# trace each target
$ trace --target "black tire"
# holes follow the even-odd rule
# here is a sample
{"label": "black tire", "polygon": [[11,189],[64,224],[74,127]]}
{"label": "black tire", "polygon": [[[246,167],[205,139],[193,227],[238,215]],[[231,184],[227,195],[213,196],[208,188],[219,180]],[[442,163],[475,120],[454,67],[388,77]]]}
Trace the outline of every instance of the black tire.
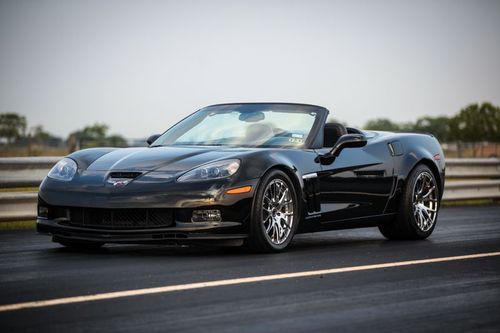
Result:
{"label": "black tire", "polygon": [[[386,238],[399,240],[410,239],[425,239],[431,235],[436,225],[438,212],[440,205],[440,197],[438,182],[429,167],[424,164],[419,164],[412,170],[404,187],[398,212],[396,218],[390,222],[379,226],[379,230]],[[426,215],[429,219],[433,218],[432,226],[430,223],[424,227],[419,227],[419,221],[414,210],[414,204],[419,196],[415,194],[416,185],[421,185],[416,183],[423,178],[431,180],[435,191],[432,195],[433,207],[434,215]]]}
{"label": "black tire", "polygon": [[[289,245],[293,238],[299,224],[301,215],[297,192],[290,179],[282,170],[274,169],[264,175],[260,183],[254,196],[250,220],[250,233],[249,237],[245,242],[245,246],[252,251],[257,252],[277,252],[282,251]],[[285,184],[288,189],[292,203],[286,208],[277,210],[280,215],[282,211],[293,207],[292,215],[292,220],[290,228],[283,228],[290,231],[282,243],[278,244],[273,241],[266,231],[265,223],[263,223],[263,217],[270,213],[264,212],[263,204],[264,198],[269,185],[276,184]],[[267,198],[265,202],[270,202]],[[280,222],[281,225],[287,224]],[[273,229],[268,232],[273,232]]]}
{"label": "black tire", "polygon": [[94,251],[100,248],[104,245],[104,243],[79,240],[68,240],[64,239],[54,238],[53,241],[56,242],[69,249],[79,251]]}

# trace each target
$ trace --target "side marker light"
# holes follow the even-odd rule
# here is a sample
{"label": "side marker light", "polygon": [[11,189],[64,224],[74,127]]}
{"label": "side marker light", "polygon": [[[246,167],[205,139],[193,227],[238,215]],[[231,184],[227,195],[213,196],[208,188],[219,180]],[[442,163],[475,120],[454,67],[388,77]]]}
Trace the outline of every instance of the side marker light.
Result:
{"label": "side marker light", "polygon": [[252,188],[252,186],[242,186],[244,187],[233,188],[226,191],[226,194],[240,194],[250,192]]}

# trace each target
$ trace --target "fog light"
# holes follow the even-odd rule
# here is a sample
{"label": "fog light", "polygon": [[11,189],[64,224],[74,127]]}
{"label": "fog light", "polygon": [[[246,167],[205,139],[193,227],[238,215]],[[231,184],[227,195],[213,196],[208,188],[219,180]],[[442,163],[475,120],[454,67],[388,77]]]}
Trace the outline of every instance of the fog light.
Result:
{"label": "fog light", "polygon": [[192,216],[191,221],[195,223],[204,222],[221,222],[221,215],[220,210],[195,210],[192,212]]}
{"label": "fog light", "polygon": [[42,206],[38,206],[38,217],[47,218],[48,218],[48,215],[49,211],[48,207]]}

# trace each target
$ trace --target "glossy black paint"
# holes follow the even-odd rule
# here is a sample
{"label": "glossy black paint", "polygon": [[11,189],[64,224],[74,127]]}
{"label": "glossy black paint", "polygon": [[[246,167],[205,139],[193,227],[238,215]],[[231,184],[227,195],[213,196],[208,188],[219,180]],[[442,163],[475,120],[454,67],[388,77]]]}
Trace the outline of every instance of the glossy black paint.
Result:
{"label": "glossy black paint", "polygon": [[[411,170],[419,163],[426,163],[433,171],[441,186],[440,195],[444,186],[445,163],[442,149],[434,136],[423,134],[400,134],[380,132],[365,132],[355,129],[349,129],[351,142],[354,136],[364,143],[343,147],[323,148],[323,126],[328,114],[328,109],[307,105],[318,113],[319,123],[315,125],[306,146],[302,149],[266,148],[192,147],[107,148],[87,149],[68,155],[78,163],[79,170],[71,182],[62,182],[46,177],[40,186],[39,205],[55,208],[60,207],[84,207],[113,209],[136,208],[163,208],[174,209],[175,225],[166,228],[123,230],[96,229],[70,226],[62,219],[38,217],[37,222],[39,232],[51,234],[60,239],[81,239],[108,242],[136,243],[181,241],[242,239],[248,236],[252,198],[262,176],[272,168],[279,168],[290,176],[300,198],[302,215],[298,232],[307,232],[378,225],[391,219],[397,211],[402,189]],[[188,183],[179,183],[177,178],[189,170],[208,162],[238,158],[242,163],[237,173],[226,179]],[[193,209],[221,209],[223,222],[219,224],[207,223],[193,223],[189,220]],[[115,172],[136,172],[140,175],[124,187],[114,187],[106,181]],[[228,189],[247,185],[252,186],[252,191],[242,194],[226,194]],[[332,152],[336,152],[332,161],[322,158]],[[337,142],[349,142],[346,137]]]}

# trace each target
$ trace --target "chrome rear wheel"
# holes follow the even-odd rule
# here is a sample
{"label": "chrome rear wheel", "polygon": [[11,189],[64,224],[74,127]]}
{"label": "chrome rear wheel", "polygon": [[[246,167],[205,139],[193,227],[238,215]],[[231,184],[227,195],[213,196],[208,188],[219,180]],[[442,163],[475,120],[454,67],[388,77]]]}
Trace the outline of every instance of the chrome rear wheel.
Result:
{"label": "chrome rear wheel", "polygon": [[430,236],[436,226],[441,197],[440,190],[439,181],[427,165],[423,164],[419,164],[412,170],[407,179],[406,183],[402,189],[398,211],[394,218],[380,225],[379,229],[384,236],[389,239],[424,239]]}
{"label": "chrome rear wheel", "polygon": [[413,191],[413,212],[417,226],[421,231],[426,232],[432,228],[436,219],[438,206],[437,189],[434,179],[430,173],[426,172],[421,172],[418,176],[414,184]]}

